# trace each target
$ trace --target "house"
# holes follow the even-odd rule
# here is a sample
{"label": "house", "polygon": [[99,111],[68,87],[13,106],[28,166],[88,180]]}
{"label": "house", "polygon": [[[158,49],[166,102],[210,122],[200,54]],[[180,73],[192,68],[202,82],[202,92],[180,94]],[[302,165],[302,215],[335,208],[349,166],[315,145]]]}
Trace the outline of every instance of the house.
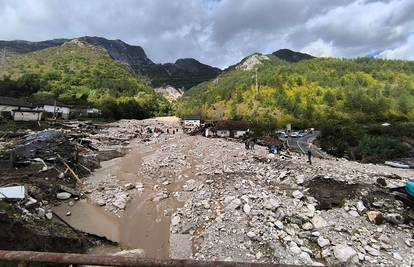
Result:
{"label": "house", "polygon": [[187,115],[189,116],[184,116],[182,119],[182,125],[184,132],[190,132],[201,126],[202,117],[199,115]]}
{"label": "house", "polygon": [[214,128],[215,132],[218,137],[230,137],[239,138],[244,136],[251,130],[252,126],[253,126],[251,122],[246,121],[242,120],[224,120],[222,121],[218,121],[215,126]]}
{"label": "house", "polygon": [[53,114],[53,116],[57,118],[68,119],[70,118],[71,107],[68,105],[62,103],[52,99],[51,100],[37,101],[34,102],[35,107],[36,105],[36,110],[41,110],[45,112],[46,113]]}
{"label": "house", "polygon": [[43,111],[39,110],[30,110],[20,109],[16,109],[12,111],[12,116],[14,121],[39,121],[42,119]]}
{"label": "house", "polygon": [[90,117],[98,117],[102,115],[102,111],[99,109],[91,107],[88,107],[87,110],[87,116]]}
{"label": "house", "polygon": [[0,117],[7,117],[11,118],[14,110],[31,110],[34,106],[26,100],[24,99],[15,98],[9,97],[4,97],[0,96]]}

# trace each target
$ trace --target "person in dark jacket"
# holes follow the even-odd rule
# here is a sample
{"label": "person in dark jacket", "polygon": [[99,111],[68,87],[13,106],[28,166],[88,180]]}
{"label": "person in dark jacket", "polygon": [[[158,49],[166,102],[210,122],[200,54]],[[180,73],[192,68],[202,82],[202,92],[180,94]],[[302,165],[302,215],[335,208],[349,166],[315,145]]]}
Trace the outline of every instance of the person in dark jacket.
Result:
{"label": "person in dark jacket", "polygon": [[307,152],[308,162],[311,166],[312,164],[312,152],[310,148],[309,148]]}

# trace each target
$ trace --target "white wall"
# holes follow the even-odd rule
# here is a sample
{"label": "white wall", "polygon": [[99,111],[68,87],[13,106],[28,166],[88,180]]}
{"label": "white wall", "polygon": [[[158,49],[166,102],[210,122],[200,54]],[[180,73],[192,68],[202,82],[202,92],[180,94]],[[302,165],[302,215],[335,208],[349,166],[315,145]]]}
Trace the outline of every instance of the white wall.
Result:
{"label": "white wall", "polygon": [[240,131],[235,131],[234,133],[234,137],[237,138],[241,137],[245,134],[246,134],[247,131],[242,131],[238,130]]}
{"label": "white wall", "polygon": [[41,120],[42,114],[41,112],[26,112],[14,111],[13,113],[13,117],[15,121],[36,121]]}
{"label": "white wall", "polygon": [[230,135],[230,131],[228,130],[217,130],[217,136],[222,137],[229,137]]}
{"label": "white wall", "polygon": [[199,120],[184,120],[183,122],[183,126],[188,127],[197,127],[201,125],[201,121]]}
{"label": "white wall", "polygon": [[[70,108],[66,107],[64,107],[56,106],[56,113],[69,114],[70,112]],[[51,105],[44,105],[43,108],[46,112],[53,113],[55,112],[55,106]]]}

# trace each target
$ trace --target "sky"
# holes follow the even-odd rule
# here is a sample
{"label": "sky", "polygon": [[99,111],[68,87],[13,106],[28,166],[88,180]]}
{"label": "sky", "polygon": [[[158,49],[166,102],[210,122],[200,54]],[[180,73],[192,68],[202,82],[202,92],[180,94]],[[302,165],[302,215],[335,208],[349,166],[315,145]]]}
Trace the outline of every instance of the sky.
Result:
{"label": "sky", "polygon": [[59,38],[71,38],[83,36],[98,36],[110,39],[120,39],[130,44],[142,46],[151,60],[158,63],[173,62],[179,58],[194,58],[204,63],[223,68],[230,65],[255,52],[270,53],[282,48],[309,53],[315,56],[352,57],[372,55],[389,59],[403,59],[414,60],[414,0],[138,0],[0,0],[0,40],[21,40],[38,41]]}

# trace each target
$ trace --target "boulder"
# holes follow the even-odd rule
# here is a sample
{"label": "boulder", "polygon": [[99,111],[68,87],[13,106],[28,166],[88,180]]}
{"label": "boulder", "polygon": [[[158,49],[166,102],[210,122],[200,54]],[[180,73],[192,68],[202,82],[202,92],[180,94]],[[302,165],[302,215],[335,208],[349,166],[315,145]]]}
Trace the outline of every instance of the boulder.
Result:
{"label": "boulder", "polygon": [[297,199],[299,199],[303,198],[304,195],[298,190],[296,190],[292,192],[292,196]]}
{"label": "boulder", "polygon": [[230,202],[227,206],[226,208],[230,210],[233,210],[239,208],[242,203],[240,199],[236,198]]}
{"label": "boulder", "polygon": [[263,204],[263,207],[266,209],[275,211],[273,210],[275,210],[280,206],[279,202],[272,198],[268,199],[266,199]]}
{"label": "boulder", "polygon": [[125,209],[127,203],[129,199],[128,194],[122,192],[117,194],[116,193],[113,203],[114,206],[120,209]]}
{"label": "boulder", "polygon": [[186,182],[183,187],[184,190],[187,191],[191,191],[195,189],[196,185],[196,181],[193,179],[191,179],[187,181]]}
{"label": "boulder", "polygon": [[320,229],[326,227],[328,225],[325,219],[324,219],[319,215],[317,215],[313,217],[311,221],[315,229]]}
{"label": "boulder", "polygon": [[330,241],[329,240],[324,238],[321,235],[317,240],[318,245],[322,248],[326,247],[326,246],[330,245]]}
{"label": "boulder", "polygon": [[366,208],[363,203],[362,201],[358,201],[356,207],[359,213],[360,212],[364,212],[366,209]]}
{"label": "boulder", "polygon": [[127,190],[131,190],[135,188],[135,185],[131,183],[128,183],[124,185],[124,188]]}
{"label": "boulder", "polygon": [[340,262],[343,263],[355,262],[355,259],[358,260],[357,253],[353,248],[347,245],[343,244],[338,244],[340,245],[336,245],[333,250],[335,258]]}
{"label": "boulder", "polygon": [[249,204],[245,204],[243,207],[243,211],[247,214],[249,214],[251,210],[251,208]]}
{"label": "boulder", "polygon": [[61,193],[57,193],[56,197],[58,198],[56,199],[62,200],[66,200],[70,198],[71,197],[71,193],[65,192],[59,192]]}

